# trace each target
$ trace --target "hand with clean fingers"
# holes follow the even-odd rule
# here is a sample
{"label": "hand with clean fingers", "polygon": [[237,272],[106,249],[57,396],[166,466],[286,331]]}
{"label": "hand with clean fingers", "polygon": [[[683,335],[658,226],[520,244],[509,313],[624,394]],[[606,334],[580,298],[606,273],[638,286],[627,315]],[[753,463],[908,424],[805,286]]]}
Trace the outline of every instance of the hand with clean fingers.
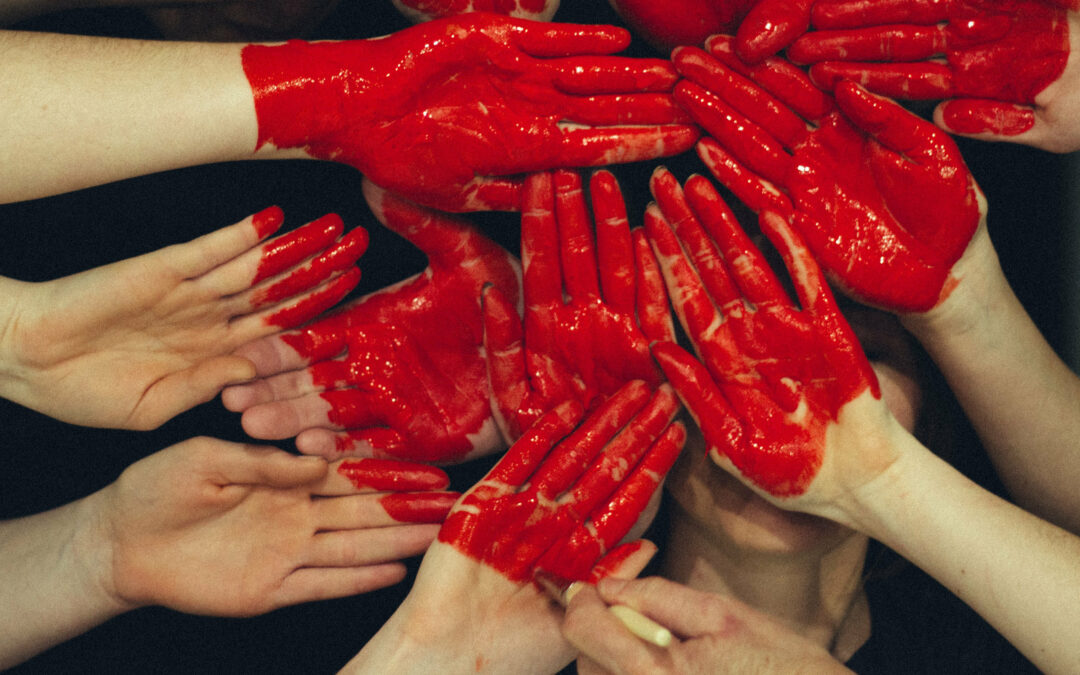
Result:
{"label": "hand with clean fingers", "polygon": [[788,58],[797,63],[814,64],[809,71],[816,84],[830,90],[843,79],[855,80],[871,91],[897,99],[944,100],[935,112],[935,120],[946,130],[983,139],[1023,143],[1055,152],[1068,152],[1080,148],[1080,126],[1074,122],[1080,109],[1080,70],[1068,58],[1080,26],[1076,7],[1044,0],[952,0],[948,2],[897,0],[870,3],[865,0],[819,0],[814,6],[812,18],[816,30],[799,38],[788,50]]}
{"label": "hand with clean fingers", "polygon": [[631,233],[621,192],[615,178],[607,171],[594,172],[590,181],[592,216],[588,214],[581,176],[571,171],[533,174],[527,181],[522,223],[524,322],[518,315],[516,303],[494,287],[483,290],[484,342],[495,415],[505,438],[511,442],[551,407],[565,400],[574,400],[589,408],[630,380],[640,379],[656,387],[663,379],[647,348],[652,340],[673,340],[673,327],[660,273],[640,230]]}
{"label": "hand with clean fingers", "polygon": [[306,322],[343,298],[359,282],[360,272],[354,265],[367,247],[367,232],[358,227],[342,237],[343,222],[331,214],[266,243],[261,243],[283,224],[283,214],[274,207],[193,241],[48,282],[26,283],[7,280],[11,307],[0,348],[3,365],[0,388],[4,397],[66,422],[88,426],[139,429],[152,429],[178,414],[213,398],[224,386],[249,379],[256,374],[250,361],[232,352],[243,344]]}
{"label": "hand with clean fingers", "polygon": [[427,254],[430,265],[422,273],[362,298],[303,328],[247,345],[239,353],[254,362],[261,379],[224,390],[223,401],[229,410],[243,411],[242,424],[249,435],[263,440],[296,437],[299,451],[329,457],[345,455],[391,457],[444,464],[459,462],[506,447],[492,418],[486,367],[482,351],[481,289],[488,284],[500,290],[516,308],[520,294],[520,269],[515,257],[463,219],[418,206],[364,181],[363,192],[378,219]]}
{"label": "hand with clean fingers", "polygon": [[108,548],[110,571],[104,583],[114,597],[129,608],[158,604],[189,613],[246,617],[295,603],[352,595],[398,583],[406,571],[400,559],[420,554],[428,547],[458,494],[441,492],[450,482],[442,471],[422,465],[375,460],[346,460],[329,466],[319,458],[299,457],[271,448],[237,444],[208,438],[193,438],[135,463],[113,484],[97,495],[102,505],[100,523]]}
{"label": "hand with clean fingers", "polygon": [[[730,597],[701,591],[658,577],[640,579],[603,579],[594,587],[584,587],[568,604],[562,631],[567,640],[580,651],[576,666],[580,674],[601,673],[671,672],[676,673],[851,673],[820,645],[808,640],[767,615]],[[608,609],[615,605],[629,607],[669,629],[680,639],[663,649],[651,645],[629,632]]]}
{"label": "hand with clean fingers", "polygon": [[405,16],[415,22],[420,22],[472,12],[485,12],[499,14],[521,19],[544,21],[550,21],[560,5],[560,0],[455,0],[451,2],[424,0],[392,0],[395,7]]}
{"label": "hand with clean fingers", "polygon": [[646,227],[679,318],[697,353],[697,359],[674,343],[655,343],[651,351],[703,432],[711,458],[761,495],[779,505],[848,523],[847,495],[878,476],[897,455],[888,434],[903,433],[881,400],[877,379],[807,247],[783,217],[772,211],[763,212],[760,226],[782,256],[802,308],[794,304],[761,253],[742,230],[710,182],[699,175],[688,180],[684,192],[670,174],[659,169],[651,186],[657,201],[646,213]]}
{"label": "hand with clean fingers", "polygon": [[572,660],[574,652],[559,635],[561,611],[533,579],[539,569],[562,581],[594,580],[609,574],[636,576],[655,548],[643,541],[619,546],[654,497],[685,440],[685,427],[673,421],[680,404],[668,385],[654,391],[638,380],[625,386],[582,421],[583,409],[577,402],[566,402],[550,410],[512,446],[496,466],[458,501],[423,560],[413,589],[395,614],[349,666],[372,672],[430,672],[433,663],[446,672],[464,672],[478,667],[497,673],[554,672]]}
{"label": "hand with clean fingers", "polygon": [[711,135],[698,144],[698,154],[716,178],[755,211],[770,209],[788,216],[833,282],[854,299],[898,313],[924,312],[941,303],[958,281],[951,273],[984,217],[987,205],[953,141],[945,133],[892,102],[870,94],[851,81],[836,86],[835,101],[812,86],[800,70],[775,57],[758,66],[744,67],[733,53],[730,38],[718,36],[709,40],[708,51],[683,47],[673,55],[677,67],[688,79],[677,86],[676,97]]}
{"label": "hand with clean fingers", "polygon": [[280,46],[249,45],[242,50],[243,67],[254,94],[259,147],[299,148],[310,157],[352,164],[375,183],[420,203],[448,211],[519,210],[521,201],[521,173],[563,166],[594,166],[642,160],[686,151],[699,135],[669,94],[677,78],[668,61],[609,56],[629,45],[628,32],[617,27],[547,24],[481,12],[424,23],[375,40],[310,43],[292,41]]}

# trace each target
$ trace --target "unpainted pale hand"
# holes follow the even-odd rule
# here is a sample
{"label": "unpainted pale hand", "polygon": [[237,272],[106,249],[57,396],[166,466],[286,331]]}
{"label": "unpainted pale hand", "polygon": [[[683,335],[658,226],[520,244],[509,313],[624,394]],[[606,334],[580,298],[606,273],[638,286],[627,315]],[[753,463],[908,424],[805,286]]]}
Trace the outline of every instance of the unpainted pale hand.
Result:
{"label": "unpainted pale hand", "polygon": [[810,74],[817,84],[831,91],[840,80],[851,79],[874,92],[902,100],[946,100],[935,110],[935,119],[944,129],[984,139],[1024,143],[1063,153],[1080,147],[1080,128],[1073,122],[1080,107],[1079,67],[1068,58],[1077,41],[1078,19],[1074,2],[1055,3],[1044,0],[952,0],[945,2],[902,0],[871,2],[864,0],[818,0],[811,16],[816,30],[796,40],[786,52],[793,62],[811,64]]}
{"label": "unpainted pale hand", "polygon": [[484,13],[473,13],[421,24],[376,40],[311,43],[296,41],[276,46],[249,45],[242,50],[243,68],[253,90],[258,126],[257,147],[301,148],[308,156],[351,164],[377,184],[417,202],[448,211],[516,210],[520,209],[522,173],[564,166],[592,166],[643,160],[686,151],[699,135],[669,94],[677,76],[667,60],[611,57],[629,44],[629,33],[617,27],[549,24]]}
{"label": "unpainted pale hand", "polygon": [[685,194],[672,175],[661,169],[654,175],[652,189],[658,203],[646,212],[646,226],[678,316],[697,353],[696,358],[674,343],[655,343],[651,351],[703,432],[711,459],[775,504],[849,523],[847,495],[879,476],[898,455],[889,438],[900,429],[881,400],[877,379],[854,335],[838,308],[810,251],[780,214],[766,210],[760,225],[782,257],[802,308],[794,304],[761,253],[742,230],[710,182],[699,175],[687,181]]}
{"label": "unpainted pale hand", "polygon": [[890,101],[870,94],[851,82],[838,84],[835,101],[812,86],[803,73],[782,59],[770,58],[758,66],[746,67],[734,55],[730,38],[717,36],[709,40],[706,51],[695,48],[678,49],[672,58],[688,80],[678,84],[676,96],[711,135],[698,144],[698,153],[715,177],[754,210],[770,209],[788,216],[832,281],[857,300],[895,312],[923,312],[941,303],[958,281],[951,273],[985,214],[986,204],[954,142],[942,131]]}
{"label": "unpainted pale hand", "polygon": [[[566,639],[580,651],[576,668],[581,674],[607,673],[851,673],[821,646],[808,640],[769,617],[732,598],[704,592],[658,577],[635,580],[606,579],[577,593],[569,604],[562,630]],[[663,649],[653,646],[631,634],[608,610],[611,605],[628,606],[668,628],[678,637],[676,642]]]}
{"label": "unpainted pale hand", "polygon": [[674,332],[660,273],[640,230],[631,233],[621,192],[615,178],[607,171],[594,172],[590,181],[592,213],[590,218],[580,175],[564,170],[535,174],[527,180],[522,223],[524,322],[519,316],[515,304],[494,287],[484,289],[485,350],[496,418],[505,437],[511,442],[549,409],[564,400],[574,400],[589,408],[631,380],[640,379],[656,387],[663,379],[647,350],[650,340],[673,340]]}
{"label": "unpainted pale hand", "polygon": [[668,385],[654,391],[638,380],[628,384],[584,420],[581,404],[566,401],[546,414],[515,443],[493,469],[458,501],[425,557],[409,597],[351,665],[374,672],[426,672],[433,657],[446,671],[481,670],[500,673],[555,672],[573,658],[573,651],[559,636],[561,610],[533,580],[538,568],[564,581],[593,580],[608,574],[635,575],[656,548],[641,542],[617,546],[645,511],[682,446],[686,431],[674,418],[680,405]]}
{"label": "unpainted pale hand", "polygon": [[516,258],[465,220],[412,204],[365,181],[364,194],[378,219],[427,254],[430,265],[422,273],[360,299],[302,329],[253,343],[239,352],[255,363],[261,380],[227,389],[222,400],[230,410],[243,411],[243,428],[256,439],[277,439],[295,436],[300,452],[332,457],[345,455],[391,457],[438,463],[455,463],[505,447],[492,417],[486,366],[482,352],[481,290],[486,284],[497,289],[516,307],[520,296],[520,270]]}
{"label": "unpainted pale hand", "polygon": [[3,334],[3,396],[63,421],[87,426],[138,429],[153,429],[177,414],[213,398],[226,385],[249,379],[256,374],[252,362],[232,352],[245,343],[301,324],[337,303],[359,282],[360,272],[355,263],[367,247],[367,232],[358,227],[342,237],[343,222],[331,214],[264,244],[259,243],[281,226],[284,215],[275,207],[195,240],[49,282],[30,284],[14,282],[14,308]]}
{"label": "unpainted pale hand", "polygon": [[102,504],[99,521],[110,563],[105,585],[127,608],[158,604],[189,613],[247,617],[290,604],[346,596],[376,589],[401,581],[406,570],[399,560],[422,553],[436,536],[439,525],[458,495],[440,491],[450,483],[443,472],[428,466],[372,460],[347,460],[329,465],[320,458],[299,457],[271,448],[237,444],[209,438],[193,438],[150,456],[129,467],[116,482],[95,496]]}

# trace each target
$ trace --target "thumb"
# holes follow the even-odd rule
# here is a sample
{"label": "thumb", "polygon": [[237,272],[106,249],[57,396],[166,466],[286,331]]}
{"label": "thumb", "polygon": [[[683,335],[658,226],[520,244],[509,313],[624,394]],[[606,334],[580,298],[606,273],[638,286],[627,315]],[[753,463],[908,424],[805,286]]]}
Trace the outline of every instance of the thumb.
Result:
{"label": "thumb", "polygon": [[172,373],[157,381],[147,390],[133,412],[128,428],[143,430],[154,429],[175,416],[212,399],[226,386],[250,380],[256,376],[255,366],[247,359],[237,356],[227,355],[204,360],[184,370]]}
{"label": "thumb", "polygon": [[328,463],[323,459],[318,457],[295,455],[273,447],[230,443],[218,453],[215,471],[215,480],[223,485],[251,485],[278,488],[291,488],[315,482],[323,478],[328,470]]}

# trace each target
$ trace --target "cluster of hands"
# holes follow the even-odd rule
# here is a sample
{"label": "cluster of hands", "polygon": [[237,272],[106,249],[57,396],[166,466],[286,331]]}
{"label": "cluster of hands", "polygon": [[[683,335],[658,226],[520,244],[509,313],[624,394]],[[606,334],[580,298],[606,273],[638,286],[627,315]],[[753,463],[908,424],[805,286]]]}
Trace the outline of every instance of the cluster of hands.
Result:
{"label": "cluster of hands", "polygon": [[[682,407],[702,432],[712,459],[774,505],[828,518],[872,534],[873,489],[926,451],[891,416],[870,363],[837,306],[829,284],[857,301],[898,314],[915,333],[944,335],[978,315],[1001,272],[985,228],[986,202],[947,131],[1065,151],[1080,148],[1080,133],[1070,137],[1073,11],[1048,3],[763,0],[757,3],[689,3],[733,33],[688,38],[650,14],[649,3],[615,2],[627,21],[659,45],[675,39],[670,60],[618,58],[630,35],[615,27],[548,24],[484,13],[441,19],[425,15],[424,3],[402,2],[429,22],[376,41],[245,46],[242,56],[258,119],[258,147],[348,163],[365,174],[364,195],[377,219],[428,256],[424,272],[327,312],[356,286],[368,235],[330,215],[270,241],[284,216],[273,208],[197,240],[53,282],[10,285],[15,302],[0,343],[6,358],[0,394],[58,419],[90,426],[146,430],[218,395],[255,440],[294,439],[301,454],[204,438],[189,440],[135,463],[111,486],[75,504],[80,577],[93,576],[99,615],[155,603],[197,613],[251,616],[286,604],[365,592],[402,580],[404,558],[426,552],[409,598],[349,666],[419,670],[432,658],[450,669],[554,672],[582,653],[579,667],[616,670],[629,664],[712,667],[717,625],[739,626],[728,635],[769,643],[784,630],[749,608],[657,579],[634,581],[656,549],[639,537],[686,436]],[[613,174],[566,169],[654,159],[692,149],[715,180],[758,216],[760,230],[784,262],[778,274],[709,178],[655,170],[643,227],[633,228]],[[493,242],[461,212],[521,211],[521,258]],[[607,608],[627,605],[667,625],[680,639],[664,650],[633,638]],[[485,478],[460,496],[437,467],[505,451]],[[535,581],[538,577],[590,582],[563,611]],[[785,637],[789,658],[842,668],[818,645]],[[885,97],[944,100],[929,123]],[[512,10],[548,20],[558,3],[516,2]]]}

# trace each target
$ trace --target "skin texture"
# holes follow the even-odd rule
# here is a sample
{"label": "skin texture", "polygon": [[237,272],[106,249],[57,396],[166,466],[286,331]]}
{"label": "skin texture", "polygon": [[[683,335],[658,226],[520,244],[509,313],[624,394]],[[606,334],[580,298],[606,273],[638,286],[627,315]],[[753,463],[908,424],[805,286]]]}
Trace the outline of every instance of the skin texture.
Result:
{"label": "skin texture", "polygon": [[593,173],[590,182],[592,213],[588,213],[581,177],[572,171],[535,174],[528,179],[522,222],[523,285],[525,309],[523,322],[514,304],[495,287],[484,291],[485,350],[496,418],[505,437],[511,442],[553,405],[575,399],[588,409],[630,380],[640,379],[656,387],[663,379],[647,350],[650,340],[673,340],[673,328],[659,272],[640,231],[631,233],[622,196],[614,177],[606,170]]}
{"label": "skin texture", "polygon": [[482,353],[481,289],[486,285],[499,290],[516,309],[520,295],[520,272],[517,259],[465,220],[417,206],[364,181],[364,194],[379,220],[428,254],[429,266],[424,272],[360,299],[298,331],[270,337],[245,347],[241,353],[255,364],[260,380],[226,389],[222,400],[229,410],[243,411],[242,425],[253,437],[271,439],[297,436],[297,446],[303,453],[334,457],[345,455],[391,457],[438,463],[454,463],[505,447],[491,415],[486,365]]}
{"label": "skin texture", "polygon": [[[235,617],[256,615],[291,604],[352,595],[392,585],[404,578],[405,567],[397,560],[422,553],[437,534],[438,526],[458,495],[441,491],[449,482],[447,475],[432,467],[386,464],[365,470],[374,484],[355,485],[346,477],[356,459],[330,465],[318,458],[298,457],[272,448],[232,443],[210,438],[193,438],[153,454],[128,467],[115,482],[90,496],[48,512],[0,523],[0,568],[6,578],[22,580],[1,591],[0,616],[6,628],[0,638],[0,666],[8,667],[123,612],[152,604],[192,613]],[[441,510],[429,508],[426,520],[417,516],[404,524],[383,503],[390,496],[441,502]]]}
{"label": "skin texture", "polygon": [[550,21],[560,5],[560,0],[392,0],[394,6],[406,17],[415,22],[429,21],[433,19],[447,17],[470,12],[486,12],[510,16],[516,18],[543,21]]}
{"label": "skin texture", "polygon": [[684,194],[673,176],[661,169],[654,174],[651,188],[659,206],[650,206],[645,223],[679,319],[694,346],[700,362],[673,343],[655,343],[652,352],[701,427],[713,460],[774,497],[787,498],[804,494],[822,467],[829,425],[838,423],[842,408],[861,395],[881,398],[876,378],[806,248],[778,214],[767,212],[761,227],[783,256],[803,309],[794,306],[757,248],[751,243],[711,184],[700,176],[689,180]]}
{"label": "skin texture", "polygon": [[669,95],[677,76],[665,60],[609,57],[628,45],[629,35],[620,27],[553,25],[479,13],[425,23],[377,40],[311,44],[295,41],[276,46],[249,45],[242,52],[243,67],[253,90],[259,133],[256,147],[301,148],[309,156],[352,164],[375,183],[413,200],[447,211],[518,210],[521,200],[521,173],[561,166],[588,166],[642,160],[682,152],[692,145],[698,133]]}
{"label": "skin texture", "polygon": [[942,302],[957,281],[950,272],[978,226],[985,203],[954,142],[944,133],[896,105],[846,81],[837,87],[834,110],[830,99],[811,87],[799,70],[776,58],[754,68],[742,67],[732,53],[730,39],[718,35],[708,43],[708,52],[694,48],[677,49],[673,60],[688,80],[677,87],[676,97],[712,136],[698,144],[698,153],[715,177],[754,210],[772,209],[788,217],[834,283],[854,299],[895,312],[924,311]]}
{"label": "skin texture", "polygon": [[[923,100],[946,99],[936,110],[935,120],[947,130],[984,139],[1020,142],[1060,152],[1075,148],[1076,136],[1068,122],[1074,67],[1069,67],[1076,26],[1075,13],[1056,3],[1038,0],[982,1],[959,0],[936,3],[911,2],[900,0],[873,4],[848,0],[823,0],[815,4],[812,17],[816,30],[799,38],[788,48],[787,56],[796,63],[813,64],[810,73],[816,84],[830,90],[842,79],[852,79],[873,92],[900,99]],[[1060,81],[1066,86],[1049,88]]]}
{"label": "skin texture", "polygon": [[233,352],[241,345],[307,321],[336,303],[358,283],[360,274],[354,264],[367,247],[367,233],[360,227],[342,236],[344,227],[339,217],[330,215],[263,244],[283,223],[283,213],[275,207],[195,240],[49,282],[31,284],[4,279],[8,301],[0,345],[0,392],[3,396],[63,421],[89,426],[150,430],[187,409],[213,398],[226,385],[251,378],[255,373],[252,363]]}
{"label": "skin texture", "polygon": [[552,673],[571,661],[573,652],[558,633],[561,610],[532,580],[538,569],[566,580],[589,580],[612,574],[634,575],[656,548],[642,542],[634,543],[629,554],[615,545],[626,535],[650,501],[682,446],[686,430],[673,419],[680,406],[669,386],[655,390],[638,381],[630,383],[582,421],[583,409],[577,402],[564,402],[543,416],[455,506],[423,562],[411,593],[394,615],[346,668],[344,672],[427,672],[433,660],[451,672]]}
{"label": "skin texture", "polygon": [[[594,587],[586,587],[570,601],[562,630],[567,640],[581,651],[576,665],[579,673],[709,672],[714,673],[851,673],[822,647],[793,633],[774,619],[732,598],[696,590],[659,577],[634,580],[604,579]],[[614,604],[629,606],[672,630],[681,639],[664,649],[655,647],[631,634],[607,609]]]}

